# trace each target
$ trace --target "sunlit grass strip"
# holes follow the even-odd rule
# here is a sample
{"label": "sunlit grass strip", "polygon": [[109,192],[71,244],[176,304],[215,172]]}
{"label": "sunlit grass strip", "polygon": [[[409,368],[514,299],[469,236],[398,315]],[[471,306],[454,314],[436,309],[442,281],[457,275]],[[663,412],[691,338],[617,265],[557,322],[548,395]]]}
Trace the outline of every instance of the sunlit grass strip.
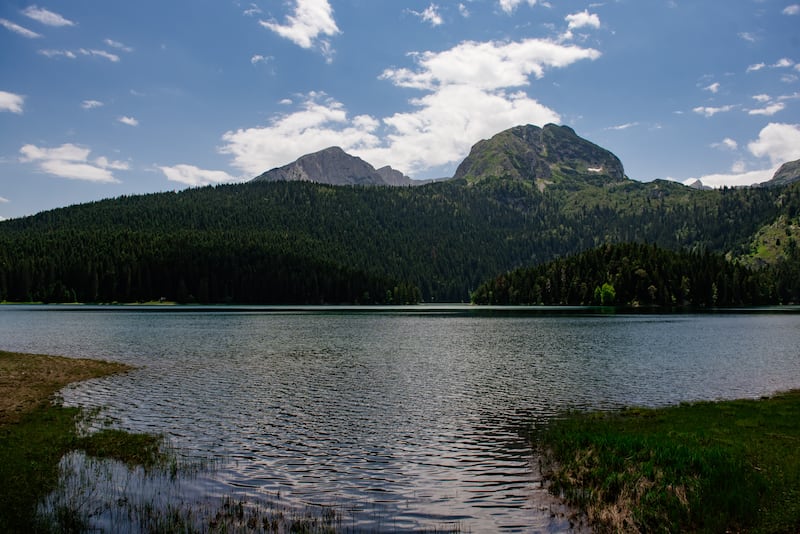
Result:
{"label": "sunlit grass strip", "polygon": [[745,530],[755,532],[800,532],[800,392],[790,392],[767,399],[696,403],[655,410],[625,410],[621,412],[593,414],[575,413],[553,421],[535,435],[551,490],[585,512],[593,529],[599,532],[720,532]]}

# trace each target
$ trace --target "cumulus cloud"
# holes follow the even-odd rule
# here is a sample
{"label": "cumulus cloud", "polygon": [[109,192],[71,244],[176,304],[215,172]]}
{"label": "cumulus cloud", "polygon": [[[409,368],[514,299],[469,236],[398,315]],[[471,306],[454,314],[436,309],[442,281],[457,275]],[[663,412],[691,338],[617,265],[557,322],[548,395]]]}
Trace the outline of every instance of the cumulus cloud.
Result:
{"label": "cumulus cloud", "polygon": [[422,21],[430,23],[431,25],[435,27],[443,24],[443,20],[441,16],[438,11],[438,5],[431,3],[424,11],[420,12],[409,10],[409,12],[420,18]]}
{"label": "cumulus cloud", "polygon": [[221,152],[233,156],[233,165],[251,176],[285,164],[304,154],[335,145],[378,166],[389,165],[411,175],[427,171],[442,165],[449,165],[463,158],[476,140],[521,123],[542,124],[560,121],[558,114],[530,97],[518,88],[529,85],[531,75],[540,79],[548,68],[565,67],[580,60],[599,57],[598,51],[532,39],[518,42],[464,42],[448,50],[411,54],[417,67],[388,69],[379,77],[397,86],[419,90],[421,95],[409,100],[410,110],[382,118],[364,115],[351,117],[343,104],[322,93],[309,93],[296,111],[275,116],[266,126],[230,131],[224,134]]}
{"label": "cumulus cloud", "polygon": [[752,72],[760,71],[766,67],[766,64],[762,62],[762,63],[753,64],[748,66],[746,70],[747,73]]}
{"label": "cumulus cloud", "polygon": [[267,126],[241,129],[227,132],[222,137],[225,144],[219,149],[221,153],[233,156],[233,165],[247,174],[254,176],[272,168],[283,165],[307,153],[336,145],[348,150],[378,144],[378,138],[371,133],[378,127],[378,121],[371,117],[365,116],[349,118],[343,105],[322,93],[310,93],[297,111],[275,117]]}
{"label": "cumulus cloud", "polygon": [[129,166],[126,162],[110,161],[103,156],[90,161],[89,157],[91,150],[87,148],[68,143],[55,148],[41,148],[31,144],[24,145],[20,150],[21,155],[20,161],[24,163],[35,163],[41,171],[51,175],[63,178],[102,183],[117,183],[120,181],[115,178],[112,171],[117,170],[128,170]]}
{"label": "cumulus cloud", "polygon": [[800,4],[794,4],[786,7],[782,12],[785,15],[796,15],[800,14]]}
{"label": "cumulus cloud", "polygon": [[3,18],[0,18],[0,25],[11,31],[20,35],[27,38],[38,38],[43,37],[39,34],[15,23]]}
{"label": "cumulus cloud", "polygon": [[139,121],[136,118],[127,116],[122,116],[117,119],[120,123],[130,126],[134,126],[134,127],[139,125]]}
{"label": "cumulus cloud", "polygon": [[703,88],[705,90],[715,94],[719,91],[720,87],[720,83],[716,82],[715,82]]}
{"label": "cumulus cloud", "polygon": [[499,0],[499,6],[504,12],[509,14],[514,12],[514,11],[520,4],[525,3],[530,6],[534,6],[537,4],[537,0]]}
{"label": "cumulus cloud", "polygon": [[547,67],[564,67],[583,59],[597,59],[601,53],[595,49],[567,46],[547,40],[535,39],[513,42],[482,42],[466,41],[445,52],[425,52],[413,55],[419,68],[414,70],[404,68],[396,69],[386,69],[380,77],[389,80],[398,86],[426,90],[432,90],[449,85],[465,84],[486,90],[529,85],[529,77],[532,73],[537,78],[542,78]]}
{"label": "cumulus cloud", "polygon": [[600,20],[597,14],[589,14],[588,10],[584,10],[584,11],[568,15],[564,18],[568,23],[568,29],[571,30],[585,27],[600,28]]}
{"label": "cumulus cloud", "polygon": [[753,155],[757,157],[765,157],[769,158],[772,164],[777,166],[788,161],[800,159],[800,125],[795,124],[775,123],[770,123],[761,130],[759,134],[759,138],[748,144],[748,148]]}
{"label": "cumulus cloud", "polygon": [[335,21],[332,8],[327,0],[296,0],[293,15],[288,15],[284,24],[273,21],[259,20],[262,26],[306,49],[318,46],[326,56],[330,56],[330,43],[324,39],[320,39],[320,35],[331,37],[341,32]]}
{"label": "cumulus cloud", "polygon": [[236,178],[223,171],[204,170],[192,165],[182,164],[172,166],[163,166],[157,167],[161,170],[168,180],[185,184],[191,186],[200,186],[234,182]]}
{"label": "cumulus cloud", "polygon": [[10,112],[19,114],[23,113],[24,96],[9,92],[4,91],[0,91],[0,112]]}
{"label": "cumulus cloud", "polygon": [[73,26],[76,24],[72,21],[67,19],[61,15],[48,10],[44,8],[39,8],[38,6],[32,5],[21,11],[24,15],[45,25],[54,27]]}
{"label": "cumulus cloud", "polygon": [[[698,179],[705,185],[712,187],[735,186],[747,186],[762,183],[771,179],[782,163],[800,159],[800,125],[776,123],[770,123],[760,131],[758,139],[748,143],[747,148],[752,155],[761,158],[769,158],[771,166],[766,169],[747,171],[744,161],[736,161],[732,167],[731,173],[722,173],[690,178],[682,182],[688,185]],[[720,143],[714,143],[713,147],[736,149],[739,145],[734,141],[727,138]]]}

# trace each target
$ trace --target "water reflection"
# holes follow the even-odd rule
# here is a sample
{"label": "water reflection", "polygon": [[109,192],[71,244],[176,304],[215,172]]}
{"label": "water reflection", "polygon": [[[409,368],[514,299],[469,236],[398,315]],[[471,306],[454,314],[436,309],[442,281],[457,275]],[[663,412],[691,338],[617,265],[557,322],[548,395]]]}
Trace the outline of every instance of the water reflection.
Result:
{"label": "water reflection", "polygon": [[105,407],[123,428],[167,434],[177,449],[187,457],[218,458],[219,468],[188,483],[193,491],[217,498],[229,494],[274,495],[298,506],[345,505],[351,526],[367,529],[435,528],[456,524],[473,531],[558,531],[566,526],[562,518],[551,519],[522,429],[565,409],[670,404],[686,400],[754,396],[800,386],[800,316],[787,314],[665,315],[556,315],[495,313],[484,315],[439,308],[435,313],[298,311],[214,310],[149,311],[20,308],[0,310],[0,349],[114,359],[140,366],[135,372],[75,386],[64,392],[67,403]]}

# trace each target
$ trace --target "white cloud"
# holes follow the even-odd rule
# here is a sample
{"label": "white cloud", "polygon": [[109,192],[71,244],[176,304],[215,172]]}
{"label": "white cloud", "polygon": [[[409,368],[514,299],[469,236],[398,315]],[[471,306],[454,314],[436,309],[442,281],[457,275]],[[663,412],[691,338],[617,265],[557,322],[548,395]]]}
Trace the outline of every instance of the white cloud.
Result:
{"label": "white cloud", "polygon": [[744,40],[752,43],[757,41],[757,37],[752,34],[753,33],[747,32],[742,32],[738,34],[739,37]]}
{"label": "white cloud", "polygon": [[412,14],[419,17],[422,21],[430,23],[431,25],[435,27],[443,24],[444,21],[438,11],[439,7],[435,4],[431,3],[424,11],[420,12],[409,10]]}
{"label": "white cloud", "polygon": [[340,146],[348,150],[378,143],[378,138],[371,133],[378,127],[378,121],[370,117],[363,116],[349,119],[343,105],[328,97],[323,93],[311,93],[302,104],[299,111],[275,117],[268,126],[227,131],[223,136],[224,146],[220,148],[220,153],[233,155],[233,165],[247,174],[254,176],[272,168],[286,164],[305,154],[333,146]]}
{"label": "white cloud", "polygon": [[730,138],[725,138],[720,142],[711,144],[712,148],[717,148],[731,150],[736,150],[738,147],[738,143],[734,140]]}
{"label": "white cloud", "polygon": [[796,125],[781,123],[770,123],[761,130],[758,139],[748,144],[748,148],[753,155],[759,157],[768,157],[773,165],[777,166],[788,161],[800,159],[800,125]]}
{"label": "white cloud", "polygon": [[35,32],[3,18],[0,18],[0,24],[7,29],[20,35],[27,38],[39,38],[43,36]]}
{"label": "white cloud", "polygon": [[759,95],[754,95],[752,98],[758,102],[760,103],[764,103],[768,102],[772,99],[769,95],[765,94],[757,94]]}
{"label": "white cloud", "polygon": [[771,67],[776,68],[788,68],[793,66],[794,62],[791,60],[787,58],[780,58],[775,64],[771,65]]}
{"label": "white cloud", "polygon": [[568,23],[568,29],[571,30],[585,27],[600,28],[600,20],[597,14],[589,14],[588,10],[583,10],[585,11],[567,15],[565,19]]}
{"label": "white cloud", "polygon": [[83,55],[95,57],[100,57],[108,60],[112,62],[119,62],[120,60],[119,56],[115,54],[103,50],[91,49],[86,49],[82,48],[78,50]]}
{"label": "white cloud", "polygon": [[20,150],[21,156],[20,161],[27,163],[36,163],[40,171],[63,178],[103,183],[119,183],[111,171],[116,170],[127,170],[129,167],[127,163],[118,161],[110,161],[103,157],[99,157],[92,161],[89,160],[90,149],[72,144],[64,144],[55,148],[41,148],[31,144],[26,144]]}
{"label": "white cloud", "polygon": [[705,90],[715,94],[719,91],[720,87],[720,83],[716,82],[715,82],[703,88]]}
{"label": "white cloud", "polygon": [[74,22],[65,18],[59,14],[55,13],[44,8],[40,8],[34,5],[32,5],[21,11],[24,15],[45,25],[54,27],[75,26]]}
{"label": "white cloud", "polygon": [[[758,139],[749,143],[748,148],[751,154],[757,157],[769,157],[771,168],[746,172],[746,166],[744,162],[738,161],[734,163],[730,173],[712,174],[688,179],[682,182],[688,185],[698,179],[705,185],[712,187],[735,186],[747,186],[765,182],[771,179],[782,163],[800,159],[800,125],[776,123],[771,123],[760,131]],[[713,145],[719,147],[726,144],[727,138],[724,142]],[[734,149],[735,141],[730,140],[731,144],[730,148]]]}
{"label": "white cloud", "polygon": [[127,116],[122,116],[117,119],[120,123],[130,126],[134,126],[134,127],[139,125],[139,121],[136,118]]}
{"label": "white cloud", "polygon": [[794,4],[786,7],[782,12],[785,15],[796,15],[800,14],[800,4]]}
{"label": "white cloud", "polygon": [[639,122],[628,122],[630,123],[626,123],[605,128],[606,130],[619,131],[627,129],[634,127],[639,126]]}
{"label": "white cloud", "polygon": [[0,197],[0,203],[8,203],[11,202],[7,199],[3,197]]}
{"label": "white cloud", "polygon": [[534,6],[537,4],[537,0],[499,0],[499,5],[502,10],[507,13],[512,13],[520,4],[524,2],[530,6]]}
{"label": "white cloud", "polygon": [[110,39],[105,39],[104,41],[106,45],[111,46],[109,47],[115,48],[128,53],[133,52],[134,48],[127,46],[121,42]]}
{"label": "white cloud", "polygon": [[529,85],[529,75],[542,78],[546,67],[565,67],[582,59],[596,59],[601,55],[596,49],[567,46],[547,40],[529,39],[515,42],[482,42],[466,41],[445,52],[425,52],[413,55],[420,67],[416,72],[405,68],[384,70],[380,78],[390,80],[397,86],[427,90],[431,90],[448,85],[465,84],[482,89],[488,90]]}
{"label": "white cloud", "polygon": [[81,107],[84,109],[94,109],[99,107],[103,107],[104,103],[96,100],[85,100],[81,103]]}
{"label": "white cloud", "polygon": [[462,3],[459,3],[458,7],[459,13],[462,17],[467,18],[471,15],[466,5]]}
{"label": "white cloud", "polygon": [[76,59],[76,56],[74,52],[67,50],[43,49],[38,51],[38,53],[45,56],[49,58],[65,57],[69,59]]}
{"label": "white cloud", "polygon": [[0,91],[0,112],[10,112],[19,114],[23,113],[24,96],[9,92],[4,91]]}
{"label": "white cloud", "polygon": [[752,72],[760,71],[766,67],[766,64],[762,62],[762,63],[753,64],[747,67],[746,71],[747,73]]}
{"label": "white cloud", "polygon": [[326,56],[330,56],[330,43],[323,39],[319,39],[320,35],[332,37],[340,32],[333,16],[333,11],[328,0],[295,0],[294,14],[287,16],[285,24],[280,24],[275,21],[259,21],[262,26],[306,49],[318,46]]}
{"label": "white cloud", "polygon": [[192,165],[180,164],[173,166],[162,166],[158,167],[164,174],[168,180],[177,182],[192,186],[201,186],[233,182],[239,180],[223,171],[204,170]]}
{"label": "white cloud", "polygon": [[476,140],[488,137],[515,125],[528,123],[541,125],[560,122],[560,115],[521,92],[489,91],[466,84],[446,86],[421,98],[411,101],[418,109],[405,113],[398,113],[382,121],[390,129],[383,146],[364,148],[357,154],[379,167],[388,164],[411,175],[442,165],[452,164],[464,158]]}
{"label": "white cloud", "polygon": [[547,68],[567,66],[579,60],[599,57],[598,51],[532,39],[519,42],[464,42],[444,52],[425,52],[412,55],[417,65],[416,69],[388,69],[379,77],[402,87],[418,89],[424,94],[410,100],[411,110],[380,118],[363,115],[350,118],[344,105],[322,93],[310,93],[297,111],[276,116],[265,126],[225,132],[220,152],[233,156],[233,165],[252,176],[287,163],[305,154],[335,145],[379,167],[388,164],[411,175],[454,163],[464,158],[474,141],[516,125],[527,123],[542,125],[549,122],[560,122],[558,114],[515,88],[529,86],[531,75],[541,78]]}
{"label": "white cloud", "polygon": [[259,63],[267,63],[274,59],[272,56],[266,56],[259,54],[254,54],[251,58],[250,60],[251,64],[255,65]]}
{"label": "white cloud", "polygon": [[698,114],[704,115],[706,117],[712,117],[718,113],[729,112],[737,107],[733,105],[725,105],[727,106],[715,107],[695,107],[692,111]]}
{"label": "white cloud", "polygon": [[785,104],[781,102],[777,102],[769,105],[763,108],[757,109],[753,109],[748,111],[748,115],[756,115],[771,116],[785,109]]}

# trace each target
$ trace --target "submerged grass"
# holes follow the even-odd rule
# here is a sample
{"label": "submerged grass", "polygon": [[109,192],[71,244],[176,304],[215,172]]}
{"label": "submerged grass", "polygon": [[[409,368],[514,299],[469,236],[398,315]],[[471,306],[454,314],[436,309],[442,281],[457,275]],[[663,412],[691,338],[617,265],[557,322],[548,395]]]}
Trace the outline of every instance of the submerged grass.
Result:
{"label": "submerged grass", "polygon": [[631,409],[610,413],[574,413],[553,421],[537,432],[536,438],[551,490],[586,513],[591,527],[598,532],[800,532],[800,391],[794,391],[763,399],[696,403],[661,409]]}

